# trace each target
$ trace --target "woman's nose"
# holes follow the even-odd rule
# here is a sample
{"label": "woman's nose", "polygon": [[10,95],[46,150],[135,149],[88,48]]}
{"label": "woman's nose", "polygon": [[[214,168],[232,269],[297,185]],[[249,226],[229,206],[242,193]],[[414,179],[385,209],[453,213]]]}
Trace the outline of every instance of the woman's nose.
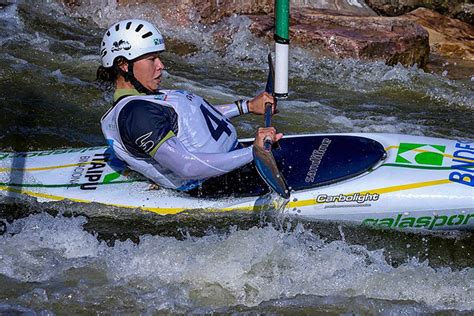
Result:
{"label": "woman's nose", "polygon": [[158,57],[156,60],[156,68],[160,70],[164,69],[164,65]]}

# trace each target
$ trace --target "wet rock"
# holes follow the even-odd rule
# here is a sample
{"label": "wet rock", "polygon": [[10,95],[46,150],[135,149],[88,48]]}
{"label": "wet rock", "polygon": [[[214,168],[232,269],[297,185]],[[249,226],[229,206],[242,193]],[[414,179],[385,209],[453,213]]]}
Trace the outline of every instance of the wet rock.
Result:
{"label": "wet rock", "polygon": [[[196,22],[207,24],[215,23],[219,21],[224,17],[234,14],[268,14],[273,12],[274,0],[268,0],[257,1],[251,0],[242,0],[236,5],[235,0],[116,0],[117,7],[130,7],[142,5],[148,5],[158,11],[168,22],[175,23],[186,26]],[[88,5],[92,0],[62,0],[68,7],[74,7]]]}
{"label": "wet rock", "polygon": [[453,17],[469,24],[474,25],[474,4],[468,4],[466,3],[459,6],[455,9],[453,13]]}
{"label": "wet rock", "polygon": [[196,7],[199,7],[201,23],[210,24],[218,22],[224,17],[234,14],[261,14],[265,15],[273,13],[274,0],[268,0],[257,1],[251,0],[240,0],[238,5],[236,5],[235,0],[194,0]]}
{"label": "wet rock", "polygon": [[[273,14],[274,10],[274,0],[264,0],[260,1],[250,0],[243,0],[239,1],[239,5],[235,5],[235,0],[194,0],[196,7],[205,8],[200,10],[201,18],[201,23],[214,23],[220,20],[224,17],[234,14],[253,15],[266,15]],[[290,10],[302,8],[312,8],[339,12],[340,14],[356,16],[375,16],[377,15],[371,8],[366,5],[364,1],[352,0],[336,0],[332,1],[318,0],[290,0]]]}
{"label": "wet rock", "polygon": [[473,76],[474,72],[474,61],[464,60],[453,58],[453,59],[444,57],[437,54],[431,54],[428,64],[424,67],[425,71],[432,73],[436,73],[440,75],[445,76],[450,79],[457,80],[470,80],[474,82]]}
{"label": "wet rock", "polygon": [[448,1],[430,0],[365,0],[368,6],[372,8],[376,13],[387,16],[397,16],[405,14],[411,11],[420,7],[431,8],[429,9],[435,10],[441,13],[447,13],[452,10],[457,6],[466,2],[465,0],[452,0]]}
{"label": "wet rock", "polygon": [[452,0],[448,1],[432,0],[365,0],[368,6],[372,8],[376,12],[381,15],[388,16],[397,16],[405,14],[418,8],[423,7],[430,9],[444,15],[459,19],[467,23],[473,24],[473,7],[472,0]]}
{"label": "wet rock", "polygon": [[[408,18],[366,17],[359,17],[340,15],[331,12],[305,8],[306,9],[292,10],[290,24],[290,36],[292,43],[311,49],[323,54],[340,58],[351,58],[367,60],[382,60],[389,64],[396,64],[411,65],[416,64],[423,66],[428,61],[429,51],[428,33],[420,26]],[[253,23],[250,29],[257,34],[269,37],[273,37],[273,17],[265,16],[252,16]]]}
{"label": "wet rock", "polygon": [[404,16],[423,26],[429,32],[429,41],[432,52],[445,57],[462,59],[474,61],[474,27],[471,25],[458,20],[447,17],[428,9],[423,8],[419,8]]}
{"label": "wet rock", "polygon": [[[360,0],[338,0],[334,1],[310,0],[291,0],[291,17],[290,30],[292,43],[311,49],[320,55],[342,58],[351,58],[369,60],[382,60],[388,64],[400,63],[404,65],[425,65],[429,54],[428,33],[414,22],[406,18],[380,18]],[[241,0],[237,7],[234,0],[117,0],[118,7],[131,8],[141,5],[156,9],[169,25],[193,26],[197,23],[209,24],[219,22],[223,17],[235,14],[248,15],[254,21],[250,28],[254,33],[261,36],[273,37],[273,10],[274,0]],[[232,40],[233,30],[224,26],[221,31],[215,32],[213,35],[217,50],[224,49]],[[87,5],[88,0],[63,0],[72,5]],[[142,18],[147,18],[147,13],[155,11],[150,9],[145,11]],[[192,53],[193,49],[185,51]],[[302,7],[306,5],[314,8]]]}
{"label": "wet rock", "polygon": [[335,0],[331,1],[323,0],[291,0],[291,9],[305,8],[309,8],[322,10],[330,12],[337,12],[342,15],[355,16],[377,16],[377,13],[373,10],[366,4],[364,0]]}
{"label": "wet rock", "polygon": [[[274,0],[240,0],[236,6],[236,0],[130,0],[116,0],[119,7],[142,5],[145,4],[155,7],[160,13],[164,17],[169,21],[179,22],[181,24],[188,25],[193,22],[198,22],[206,24],[211,24],[219,22],[222,18],[230,16],[234,14],[245,15],[269,15],[274,13]],[[305,7],[336,11],[346,15],[365,16],[376,16],[377,14],[361,0],[336,0],[332,1],[320,0],[291,0],[290,3],[291,10]],[[89,5],[94,0],[61,0],[70,7]]]}
{"label": "wet rock", "polygon": [[[133,17],[152,20],[157,11],[163,17],[165,21],[173,25],[191,26],[194,23],[199,21],[196,18],[198,11],[196,11],[195,4],[196,0],[116,0],[114,1],[102,1],[100,6],[103,10],[98,14],[106,16],[108,13],[112,12],[124,18],[130,18],[131,16],[132,9],[143,8],[143,10]],[[97,0],[60,0],[68,7],[74,10],[78,10],[91,6],[97,6]]]}

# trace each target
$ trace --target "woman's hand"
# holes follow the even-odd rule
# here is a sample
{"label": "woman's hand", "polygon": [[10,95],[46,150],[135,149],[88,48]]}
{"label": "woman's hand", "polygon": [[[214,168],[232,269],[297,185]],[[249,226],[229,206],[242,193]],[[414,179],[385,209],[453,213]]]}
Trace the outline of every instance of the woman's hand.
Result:
{"label": "woman's hand", "polygon": [[262,93],[258,95],[252,99],[248,101],[248,106],[249,112],[256,114],[264,114],[265,112],[265,104],[267,103],[271,103],[272,105],[272,114],[278,113],[276,111],[274,97],[268,93],[266,92],[262,92]]}
{"label": "woman's hand", "polygon": [[264,145],[265,139],[269,139],[274,143],[281,139],[284,135],[281,133],[277,133],[275,128],[273,127],[262,127],[257,130],[257,131],[253,145],[261,148],[264,149]]}

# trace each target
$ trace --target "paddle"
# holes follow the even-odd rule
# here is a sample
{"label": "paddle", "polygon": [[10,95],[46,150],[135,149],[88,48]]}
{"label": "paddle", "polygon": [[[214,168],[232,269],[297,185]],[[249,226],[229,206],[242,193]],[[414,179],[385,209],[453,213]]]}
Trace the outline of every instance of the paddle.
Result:
{"label": "paddle", "polygon": [[[267,62],[268,60],[269,70],[265,91],[270,94],[271,94],[275,97],[274,88],[274,80],[275,76],[272,58],[271,54],[269,52]],[[265,127],[271,127],[272,110],[272,103],[265,103],[265,110],[264,117]],[[272,146],[272,141],[268,138],[264,143],[264,148],[266,151],[270,151]],[[274,98],[275,108],[276,113],[278,112],[277,107],[277,99],[278,98]]]}
{"label": "paddle", "polygon": [[[278,194],[285,199],[290,198],[290,191],[283,176],[277,166],[271,150],[272,146],[272,140],[268,138],[264,139],[264,147],[263,149],[257,146],[253,147],[254,162],[258,172],[262,178],[269,186],[272,189]],[[271,54],[268,55],[269,67],[269,72],[265,91],[273,94],[274,83],[273,76],[273,67],[271,58]],[[265,127],[271,127],[272,106],[270,102],[265,105]]]}

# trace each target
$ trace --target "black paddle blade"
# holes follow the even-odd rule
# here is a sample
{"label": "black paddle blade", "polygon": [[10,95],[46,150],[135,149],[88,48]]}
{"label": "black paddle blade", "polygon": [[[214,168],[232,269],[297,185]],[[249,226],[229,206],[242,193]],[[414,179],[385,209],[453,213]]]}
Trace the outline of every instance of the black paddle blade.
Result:
{"label": "black paddle blade", "polygon": [[280,172],[276,164],[275,160],[271,151],[267,151],[257,146],[253,146],[253,153],[254,161],[257,170],[260,175],[265,182],[278,194],[285,199],[289,199],[290,195],[289,189],[287,184],[283,176]]}

